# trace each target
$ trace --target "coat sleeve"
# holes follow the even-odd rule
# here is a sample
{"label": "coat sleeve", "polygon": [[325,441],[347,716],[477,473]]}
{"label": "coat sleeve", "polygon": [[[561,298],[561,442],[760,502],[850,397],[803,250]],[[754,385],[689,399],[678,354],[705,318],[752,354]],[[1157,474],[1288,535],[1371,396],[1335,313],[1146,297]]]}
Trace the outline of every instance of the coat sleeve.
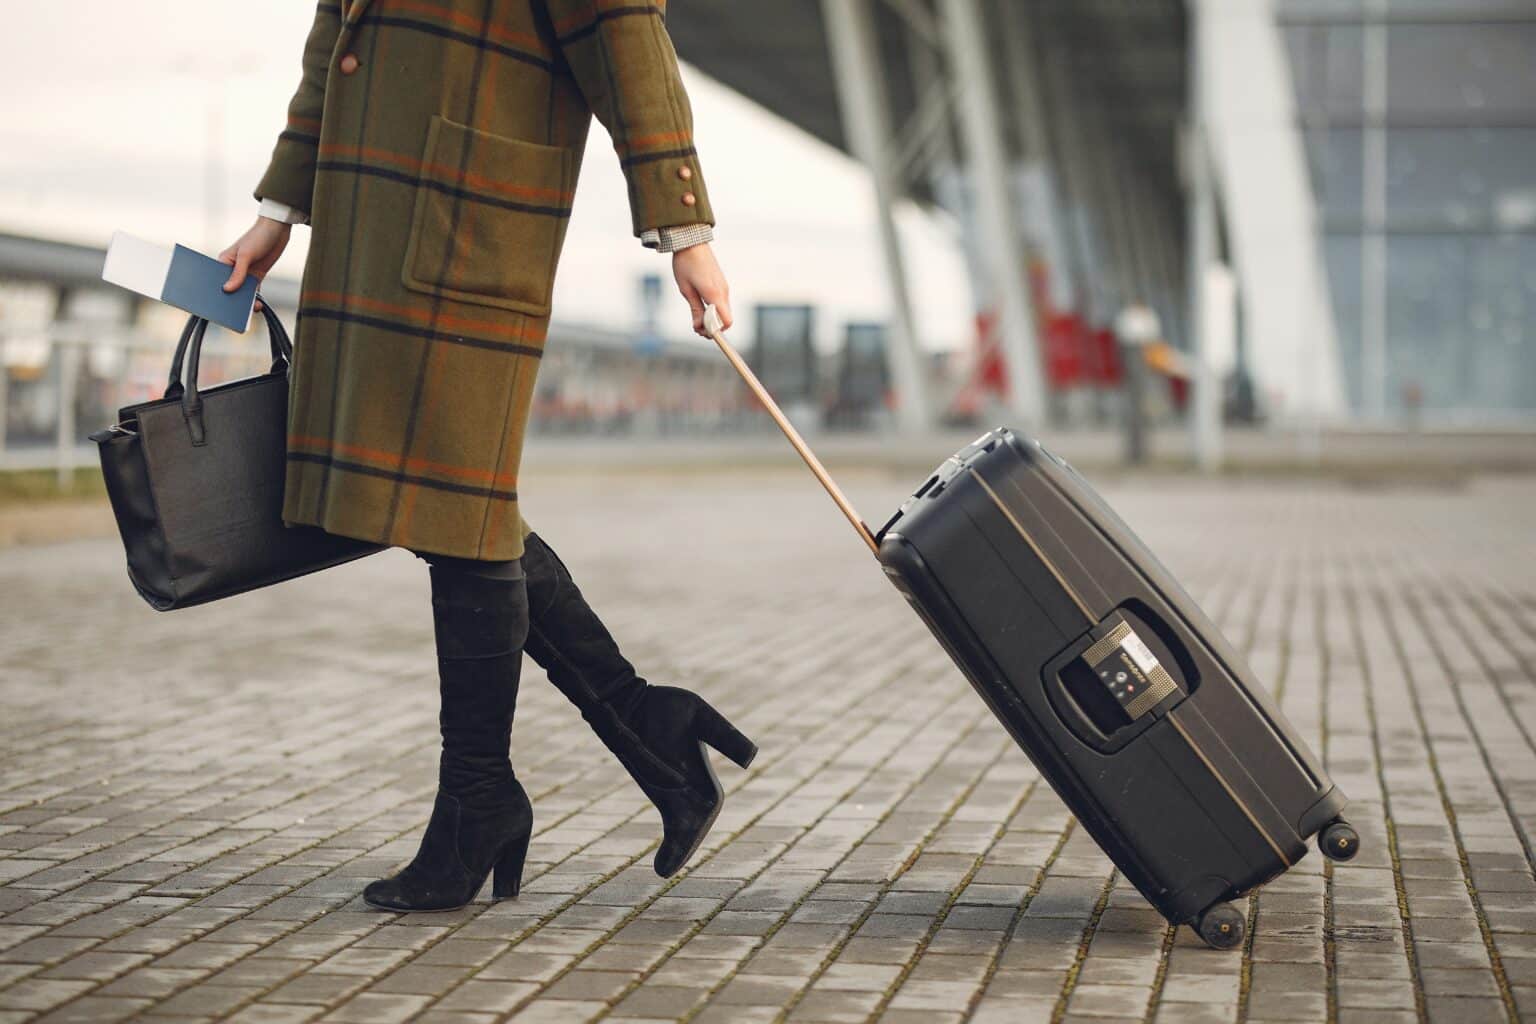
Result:
{"label": "coat sleeve", "polygon": [[590,108],[609,133],[627,179],[635,237],[651,229],[715,223],[694,144],[691,107],[679,74],[677,57],[664,23],[666,0],[545,0],[560,50]]}
{"label": "coat sleeve", "polygon": [[253,193],[258,200],[269,198],[300,210],[309,210],[311,206],[326,82],[330,60],[341,29],[341,0],[320,0],[302,58],[302,79],[289,105],[285,129],[280,133],[267,169]]}

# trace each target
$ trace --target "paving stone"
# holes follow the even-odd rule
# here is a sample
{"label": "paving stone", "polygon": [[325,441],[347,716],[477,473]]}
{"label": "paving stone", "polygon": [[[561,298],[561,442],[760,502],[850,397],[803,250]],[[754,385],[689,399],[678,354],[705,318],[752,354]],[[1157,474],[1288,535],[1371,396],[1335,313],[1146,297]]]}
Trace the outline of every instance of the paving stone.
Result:
{"label": "paving stone", "polygon": [[1173,1001],[1162,1001],[1154,1012],[1151,1019],[1154,1024],[1229,1024],[1238,1018],[1238,1005],[1235,1001],[1228,1004],[1210,1003],[1185,1003]]}
{"label": "paving stone", "polygon": [[1338,1017],[1340,1024],[1414,1024],[1421,1019],[1415,1011],[1382,1009],[1369,1009],[1345,1007],[1340,1009]]}
{"label": "paving stone", "polygon": [[622,972],[594,970],[576,970],[570,972],[542,991],[547,998],[580,1001],[608,1002],[639,979],[639,975]]}
{"label": "paving stone", "polygon": [[[634,990],[616,1005],[614,1012],[630,1016],[665,1019],[675,1019],[687,1013],[706,997],[706,991],[699,989],[660,985],[654,986],[643,986]],[[570,1005],[598,1005],[602,1004],[574,1002]],[[554,1006],[559,1002],[551,1001]]]}
{"label": "paving stone", "polygon": [[897,965],[852,963],[840,961],[829,965],[815,982],[815,987],[821,989],[884,992],[900,977],[902,968]]}
{"label": "paving stone", "polygon": [[155,1004],[155,1011],[164,1015],[187,1016],[226,1016],[240,1006],[261,994],[260,988],[251,987],[199,984],[175,994],[165,1001]]}
{"label": "paving stone", "polygon": [[787,1019],[791,1022],[825,1022],[829,1024],[860,1024],[869,1018],[880,1002],[880,992],[811,990],[797,1003]]}
{"label": "paving stone", "polygon": [[272,1001],[283,1003],[315,1004],[325,1006],[335,1005],[353,993],[367,986],[368,978],[349,974],[321,973],[316,971],[305,974],[286,982],[271,992],[270,997]]}
{"label": "paving stone", "polygon": [[1472,998],[1453,996],[1428,996],[1425,1000],[1425,1010],[1429,1024],[1491,1024],[1508,1019],[1506,1010],[1501,1000],[1492,998]]}
{"label": "paving stone", "polygon": [[360,993],[320,1019],[351,1024],[391,1024],[413,1020],[423,1011],[430,1001],[427,997],[397,994]]}
{"label": "paving stone", "polygon": [[101,1024],[138,1018],[153,1002],[147,999],[128,999],[86,995],[76,999],[38,1018],[44,1024]]}
{"label": "paving stone", "polygon": [[1416,1005],[1414,987],[1401,979],[1386,980],[1341,978],[1337,980],[1338,1002],[1341,1007],[1367,1009],[1414,1010]]}
{"label": "paving stone", "polygon": [[[497,1014],[509,1012],[539,991],[537,983],[521,982],[511,982],[471,979],[460,985],[433,1005],[433,1011],[482,1011]],[[550,998],[560,998],[552,993]]]}
{"label": "paving stone", "polygon": [[89,982],[74,980],[52,980],[28,977],[8,986],[0,995],[0,1010],[15,1010],[40,1011],[50,1009],[88,991],[92,987]]}
{"label": "paving stone", "polygon": [[211,973],[202,969],[168,969],[149,966],[135,969],[102,987],[101,994],[129,997],[161,997],[190,986]]}
{"label": "paving stone", "polygon": [[228,1024],[305,1024],[316,1019],[324,1012],[322,1008],[306,1005],[258,1002],[242,1008],[227,1018]]}
{"label": "paving stone", "polygon": [[86,952],[71,957],[40,972],[38,976],[44,978],[84,979],[100,982],[109,980],[149,961],[149,954]]}

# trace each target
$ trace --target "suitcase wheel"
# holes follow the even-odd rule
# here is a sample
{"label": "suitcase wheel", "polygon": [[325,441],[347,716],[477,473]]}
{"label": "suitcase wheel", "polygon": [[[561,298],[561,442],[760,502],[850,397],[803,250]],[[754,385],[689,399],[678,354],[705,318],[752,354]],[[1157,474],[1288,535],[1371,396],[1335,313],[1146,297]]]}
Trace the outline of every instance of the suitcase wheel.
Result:
{"label": "suitcase wheel", "polygon": [[1216,949],[1233,949],[1241,945],[1245,937],[1246,925],[1244,914],[1230,903],[1220,903],[1212,906],[1202,913],[1195,923],[1195,930],[1207,945]]}
{"label": "suitcase wheel", "polygon": [[1342,862],[1352,860],[1358,853],[1360,842],[1358,834],[1348,823],[1340,819],[1329,824],[1318,836],[1318,845],[1321,852],[1331,860]]}

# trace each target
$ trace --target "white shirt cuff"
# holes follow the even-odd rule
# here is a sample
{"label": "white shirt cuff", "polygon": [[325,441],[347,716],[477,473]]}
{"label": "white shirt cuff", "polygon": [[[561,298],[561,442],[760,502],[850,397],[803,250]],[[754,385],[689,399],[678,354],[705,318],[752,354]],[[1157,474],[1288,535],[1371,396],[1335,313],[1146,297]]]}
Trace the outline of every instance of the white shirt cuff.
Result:
{"label": "white shirt cuff", "polygon": [[258,215],[281,223],[294,224],[305,223],[308,219],[307,211],[301,211],[273,199],[264,198],[260,200]]}

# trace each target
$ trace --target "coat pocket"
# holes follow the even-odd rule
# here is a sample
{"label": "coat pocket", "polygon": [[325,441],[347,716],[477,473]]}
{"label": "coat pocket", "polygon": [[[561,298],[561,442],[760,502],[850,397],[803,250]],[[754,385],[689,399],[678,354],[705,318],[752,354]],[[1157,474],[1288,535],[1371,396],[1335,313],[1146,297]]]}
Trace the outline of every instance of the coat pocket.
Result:
{"label": "coat pocket", "polygon": [[492,134],[433,114],[418,183],[410,235],[402,273],[403,284],[412,290],[542,316],[549,315],[555,267],[569,221],[576,166],[574,151]]}

